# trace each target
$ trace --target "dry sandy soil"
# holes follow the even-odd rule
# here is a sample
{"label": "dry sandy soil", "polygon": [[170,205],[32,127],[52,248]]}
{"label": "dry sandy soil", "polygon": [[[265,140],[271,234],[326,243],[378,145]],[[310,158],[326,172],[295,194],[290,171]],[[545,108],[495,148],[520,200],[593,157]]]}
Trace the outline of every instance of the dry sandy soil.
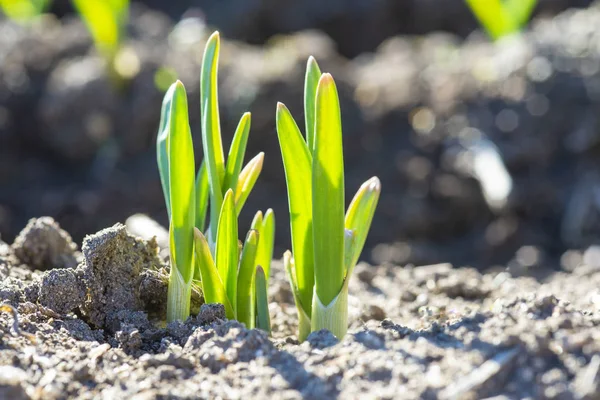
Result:
{"label": "dry sandy soil", "polygon": [[572,250],[563,256],[567,271],[548,274],[543,278],[526,277],[526,268],[485,272],[443,264],[417,267],[411,266],[359,264],[351,283],[350,313],[351,329],[340,342],[327,331],[315,332],[302,344],[294,336],[296,317],[291,294],[280,263],[275,262],[270,287],[273,338],[258,330],[248,330],[238,322],[226,320],[221,305],[200,305],[201,297],[195,296],[194,314],[184,323],[161,324],[166,296],[165,276],[168,266],[162,261],[156,239],[147,241],[133,236],[120,224],[86,237],[79,253],[69,236],[50,218],[33,219],[11,245],[0,243],[0,298],[18,311],[18,327],[9,311],[0,315],[0,399],[165,399],[169,398],[388,399],[550,398],[555,399],[600,399],[600,249],[592,247],[583,253]]}

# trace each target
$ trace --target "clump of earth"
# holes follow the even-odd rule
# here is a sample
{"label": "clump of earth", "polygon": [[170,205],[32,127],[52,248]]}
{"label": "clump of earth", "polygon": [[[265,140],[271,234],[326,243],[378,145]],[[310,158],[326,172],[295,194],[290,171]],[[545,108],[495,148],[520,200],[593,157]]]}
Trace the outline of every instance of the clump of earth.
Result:
{"label": "clump of earth", "polygon": [[157,224],[155,232],[144,232],[147,240],[133,235],[136,226],[117,224],[85,238],[80,249],[50,217],[31,220],[12,245],[0,242],[0,301],[16,310],[17,325],[11,312],[0,313],[0,399],[64,399],[247,398],[310,399],[418,398],[433,399],[508,398],[599,399],[600,384],[600,249],[592,246],[584,252],[572,250],[564,255],[569,271],[552,272],[537,280],[504,268],[486,271],[444,264],[413,266],[358,264],[350,286],[350,330],[341,341],[325,330],[312,333],[304,343],[296,341],[296,311],[281,263],[274,260],[269,290],[273,336],[226,318],[221,304],[204,304],[200,293],[194,294],[192,315],[184,322],[164,323],[168,265],[155,238],[165,237]]}

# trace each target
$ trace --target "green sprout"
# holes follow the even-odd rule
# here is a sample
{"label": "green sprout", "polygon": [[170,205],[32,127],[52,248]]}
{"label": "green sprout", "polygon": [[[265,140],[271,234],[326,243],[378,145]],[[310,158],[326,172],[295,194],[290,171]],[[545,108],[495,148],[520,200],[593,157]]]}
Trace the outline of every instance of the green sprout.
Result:
{"label": "green sprout", "polygon": [[492,39],[496,40],[502,37],[514,34],[520,31],[527,23],[538,0],[466,0],[467,5],[469,6],[476,17]]}
{"label": "green sprout", "polygon": [[299,339],[303,342],[311,331],[328,329],[341,340],[348,328],[348,290],[349,280],[363,248],[379,197],[381,186],[378,177],[372,177],[361,186],[344,216],[344,181],[341,118],[338,94],[334,80],[330,74],[322,74],[314,58],[310,57],[307,66],[304,97],[306,141],[288,109],[280,102],[277,107],[277,130],[285,171],[289,204],[292,247],[293,253],[285,252],[284,265],[290,281],[299,317]]}
{"label": "green sprout", "polygon": [[23,23],[27,23],[39,16],[46,10],[51,0],[0,0],[0,7],[5,15],[16,22]]}
{"label": "green sprout", "polygon": [[[241,256],[237,236],[238,228],[234,194],[230,188],[224,196],[217,229],[216,256],[213,258],[207,239],[199,229],[194,228],[196,263],[201,279],[200,283],[206,303],[220,303],[224,305],[227,318],[237,320],[245,324],[248,328],[258,327],[270,332],[270,327],[266,287],[265,266],[258,264],[262,248],[272,248],[274,237],[274,229],[270,222],[253,224],[241,249]],[[268,210],[267,215],[273,215],[272,210]],[[266,265],[270,265],[270,257]],[[269,221],[274,221],[270,216]]]}
{"label": "green sprout", "polygon": [[86,25],[93,39],[96,48],[106,61],[109,75],[117,87],[122,86],[124,80],[132,79],[139,71],[139,61],[133,50],[126,48],[122,44],[126,34],[125,30],[128,19],[129,9],[129,0],[72,0],[75,8]]}
{"label": "green sprout", "polygon": [[[214,264],[218,267],[222,286],[228,290],[227,294],[231,308],[227,315],[234,318],[236,314],[231,312],[237,310],[237,272],[238,258],[237,219],[262,169],[264,154],[259,153],[242,168],[250,126],[250,113],[244,113],[234,135],[226,164],[223,153],[218,108],[217,77],[219,46],[219,35],[216,31],[207,41],[202,65],[200,95],[201,101],[202,139],[205,157],[196,175],[193,146],[188,114],[187,97],[183,84],[179,81],[173,83],[164,96],[157,140],[157,160],[170,226],[170,248],[171,268],[168,292],[167,321],[186,320],[190,311],[190,298],[193,281],[199,281],[207,301],[226,300],[219,294],[214,294],[214,276],[201,273],[207,271],[208,255],[204,253],[204,248],[196,248],[194,262],[194,245],[202,247],[204,243],[194,232],[198,231],[205,240]],[[264,238],[259,245],[258,236],[249,235],[245,260],[259,260],[268,280],[274,237],[274,217],[272,211],[268,211],[252,228]],[[253,277],[253,261],[243,265],[241,290],[255,289],[248,277]],[[206,217],[210,209],[208,224],[206,229]]]}

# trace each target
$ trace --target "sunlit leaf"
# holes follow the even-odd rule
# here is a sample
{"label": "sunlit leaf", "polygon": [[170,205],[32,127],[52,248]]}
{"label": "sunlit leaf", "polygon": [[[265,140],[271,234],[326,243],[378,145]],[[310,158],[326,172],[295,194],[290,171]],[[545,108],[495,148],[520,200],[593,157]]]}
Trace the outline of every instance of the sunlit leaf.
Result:
{"label": "sunlit leaf", "polygon": [[351,258],[350,265],[354,266],[357,262],[365,243],[379,198],[381,190],[381,183],[377,177],[373,177],[361,185],[347,210],[345,220],[345,228],[355,232],[355,242],[353,248],[353,253]]}
{"label": "sunlit leaf", "polygon": [[159,129],[157,139],[157,162],[166,206],[169,219],[170,220],[171,213],[170,200],[169,175],[167,140],[170,130],[170,119],[171,105],[176,85],[172,84],[167,91],[163,99],[161,110],[161,117],[159,125]]}
{"label": "sunlit leaf", "polygon": [[295,277],[301,302],[305,307],[305,312],[310,316],[314,283],[314,265],[312,215],[312,188],[311,179],[312,159],[307,146],[293,118],[286,106],[279,102],[277,108],[276,121],[278,137],[282,155],[286,179],[290,217],[290,224],[292,240],[292,247],[295,263]]}
{"label": "sunlit leaf", "polygon": [[271,331],[271,325],[268,305],[267,282],[263,268],[259,265],[256,269],[256,275],[255,279],[256,283],[256,299],[257,321],[256,327],[265,331],[270,335]]}
{"label": "sunlit leaf", "polygon": [[240,120],[233,139],[228,156],[227,161],[224,183],[223,186],[224,190],[231,189],[235,191],[236,189],[238,178],[242,169],[250,128],[251,117],[250,113],[245,113]]}
{"label": "sunlit leaf", "polygon": [[227,295],[231,302],[232,307],[235,313],[237,309],[236,301],[237,291],[238,247],[238,240],[237,236],[238,228],[237,220],[233,198],[233,192],[229,189],[225,195],[219,219],[217,232],[216,251],[216,264],[219,275],[226,289]]}
{"label": "sunlit leaf", "polygon": [[312,168],[313,173],[312,181],[314,256],[315,263],[314,268],[316,293],[323,304],[328,305],[337,295],[342,287],[345,274],[344,262],[344,184],[342,136],[341,117],[337,90],[332,76],[324,73],[318,84],[316,104],[316,129]]}
{"label": "sunlit leaf", "polygon": [[[200,83],[200,93],[202,124],[202,140],[210,187],[210,221],[218,221],[223,199],[223,181],[225,176],[224,157],[222,145],[218,103],[217,77],[220,41],[219,33],[215,32],[211,35],[206,44],[203,58]],[[210,227],[209,239],[215,241],[217,226],[213,222]]]}
{"label": "sunlit leaf", "polygon": [[314,57],[310,56],[307,63],[306,73],[305,77],[304,98],[306,140],[309,151],[312,154],[314,150],[314,146],[316,102],[316,96],[318,83],[321,76],[321,71]]}
{"label": "sunlit leaf", "polygon": [[195,260],[197,268],[200,272],[202,291],[206,303],[219,303],[224,305],[227,319],[234,319],[235,317],[231,304],[229,300],[224,286],[213,260],[207,241],[202,232],[196,228],[194,229],[195,247],[195,252],[196,256]]}
{"label": "sunlit leaf", "polygon": [[255,258],[258,245],[260,241],[258,232],[254,230],[249,230],[242,252],[238,276],[237,289],[237,304],[236,317],[238,321],[244,323],[247,328],[254,328],[256,316],[255,313],[255,298],[254,281],[256,270]]}
{"label": "sunlit leaf", "polygon": [[239,215],[262,170],[264,158],[264,153],[261,152],[251,160],[248,163],[243,169],[239,175],[239,176],[235,193],[235,202],[237,215]]}

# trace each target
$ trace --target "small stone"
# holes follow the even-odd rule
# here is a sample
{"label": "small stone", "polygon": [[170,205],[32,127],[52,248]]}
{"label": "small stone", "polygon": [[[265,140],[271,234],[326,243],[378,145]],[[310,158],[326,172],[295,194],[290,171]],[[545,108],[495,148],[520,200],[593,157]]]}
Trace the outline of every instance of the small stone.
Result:
{"label": "small stone", "polygon": [[307,337],[307,341],[312,348],[322,349],[336,345],[339,341],[330,331],[325,329],[321,329],[321,330],[313,332]]}

